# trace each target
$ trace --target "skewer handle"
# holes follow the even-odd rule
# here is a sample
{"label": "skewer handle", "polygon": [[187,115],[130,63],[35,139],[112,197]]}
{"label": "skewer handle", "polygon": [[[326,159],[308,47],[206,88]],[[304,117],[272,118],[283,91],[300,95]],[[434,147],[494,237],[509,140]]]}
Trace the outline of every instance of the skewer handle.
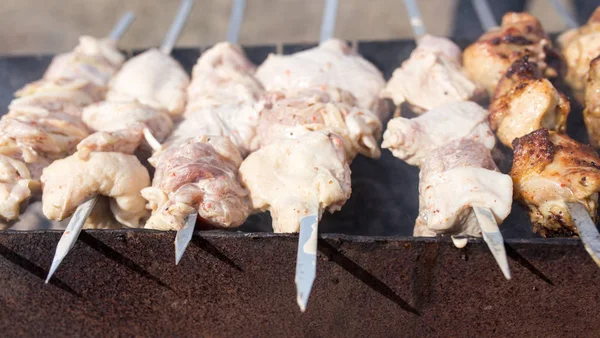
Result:
{"label": "skewer handle", "polygon": [[229,24],[227,35],[227,41],[234,44],[238,43],[245,10],[246,6],[246,0],[233,0],[232,7]]}
{"label": "skewer handle", "polygon": [[577,29],[579,26],[577,21],[570,11],[559,1],[561,0],[551,0],[552,5],[559,14],[566,24],[569,29]]}
{"label": "skewer handle", "polygon": [[121,38],[128,29],[135,19],[135,14],[131,11],[129,11],[124,14],[113,28],[111,32],[109,33],[108,38],[112,40],[117,41]]}
{"label": "skewer handle", "polygon": [[325,5],[323,13],[321,28],[320,38],[320,42],[324,42],[330,39],[334,36],[336,19],[338,3],[338,0],[325,0]]}
{"label": "skewer handle", "polygon": [[475,10],[477,16],[484,30],[488,31],[493,28],[498,26],[497,22],[487,0],[472,0],[472,3]]}
{"label": "skewer handle", "polygon": [[426,34],[426,31],[420,10],[415,0],[403,0],[407,11],[410,18],[410,22],[416,41]]}
{"label": "skewer handle", "polygon": [[189,16],[194,5],[195,0],[182,0],[179,7],[176,17],[171,26],[160,47],[161,52],[166,55],[170,54],[175,44],[178,39],[183,28]]}

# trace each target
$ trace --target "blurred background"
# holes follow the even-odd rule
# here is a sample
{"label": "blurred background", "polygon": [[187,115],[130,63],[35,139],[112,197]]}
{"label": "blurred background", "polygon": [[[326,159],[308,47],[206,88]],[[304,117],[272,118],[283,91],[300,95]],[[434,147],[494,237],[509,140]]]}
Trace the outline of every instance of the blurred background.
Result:
{"label": "blurred background", "polygon": [[[3,0],[0,9],[0,54],[53,53],[70,49],[77,43],[77,36],[84,34],[103,37],[108,31],[125,10],[133,10],[137,15],[137,20],[121,42],[123,49],[158,46],[173,17],[178,5],[179,0]],[[243,45],[271,44],[281,42],[314,42],[318,40],[320,23],[324,0],[248,0],[240,40]],[[402,0],[339,0],[336,36],[349,40],[378,40],[411,38],[411,30]],[[429,32],[435,34],[475,40],[482,31],[469,0],[420,0],[419,5]],[[210,45],[225,38],[231,6],[231,0],[197,0],[194,10],[179,41],[177,46],[194,47]],[[549,32],[563,31],[567,27],[550,4],[549,0],[489,0],[498,19],[508,10],[527,10],[538,17]],[[564,0],[565,4],[579,17],[580,22],[586,20],[600,0]]]}

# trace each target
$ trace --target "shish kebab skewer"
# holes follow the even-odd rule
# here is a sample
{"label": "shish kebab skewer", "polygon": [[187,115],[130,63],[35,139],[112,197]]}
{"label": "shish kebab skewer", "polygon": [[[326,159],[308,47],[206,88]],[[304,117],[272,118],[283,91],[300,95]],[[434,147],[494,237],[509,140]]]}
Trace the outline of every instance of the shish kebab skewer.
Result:
{"label": "shish kebab skewer", "polygon": [[[371,110],[379,107],[378,92],[383,88],[384,82],[382,75],[374,66],[354,52],[342,41],[335,39],[321,42],[318,47],[290,55],[272,55],[257,69],[257,75],[268,91],[265,107],[260,114],[257,132],[261,147],[246,158],[240,167],[240,177],[250,193],[253,212],[271,211],[273,232],[295,233],[301,231],[302,220],[311,215],[315,216],[317,224],[325,211],[334,212],[340,209],[350,196],[351,188],[349,164],[358,153],[377,159],[380,154],[378,143],[381,133],[381,121],[388,112],[379,109],[376,113]],[[309,265],[298,268],[297,300],[301,310],[305,309],[316,268],[309,260]],[[310,234],[308,245],[300,245],[299,263],[303,264],[302,249],[307,253],[307,258],[312,260],[316,255],[317,226],[307,225],[308,235],[302,234],[299,239],[303,243]],[[325,10],[324,19],[329,22],[335,11]],[[309,276],[300,276],[306,268]],[[328,22],[322,27],[332,27]]]}
{"label": "shish kebab skewer", "polygon": [[[186,217],[185,224],[181,229],[177,230],[175,241],[175,264],[177,265],[181,259],[193,236],[195,226],[198,216],[198,212],[193,212]],[[246,4],[246,0],[233,0],[232,8],[230,16],[230,21],[227,34],[227,41],[232,44],[237,44],[238,42],[244,16],[244,12]]]}
{"label": "shish kebab skewer", "polygon": [[[430,159],[423,162],[424,167],[420,174],[420,207],[421,211],[415,227],[415,234],[419,233],[421,223],[444,224],[436,233],[447,231],[456,231],[454,224],[451,229],[446,229],[445,225],[448,221],[440,221],[447,215],[457,215],[455,221],[450,223],[465,223],[464,227],[454,234],[460,234],[477,235],[468,228],[468,224],[474,223],[473,213],[476,219],[483,237],[506,279],[511,279],[503,238],[498,226],[497,220],[503,220],[508,214],[504,208],[500,208],[501,203],[489,205],[477,200],[478,197],[482,199],[486,197],[483,190],[479,196],[475,193],[480,188],[484,177],[494,177],[500,181],[505,175],[499,173],[491,158],[489,145],[493,148],[493,142],[487,142],[486,146],[481,145],[487,134],[484,130],[481,140],[470,145],[466,142],[455,144],[459,141],[446,143],[443,139],[438,148],[424,155]],[[464,196],[460,198],[462,203],[467,203],[472,213],[457,204],[449,203],[444,204],[446,210],[436,201],[439,197],[434,195],[441,192],[445,188],[450,188],[450,181],[458,179],[468,177],[466,186],[472,186],[472,189],[463,190]],[[459,111],[466,110],[475,112],[479,109],[473,102],[460,102],[446,104],[454,107]],[[417,3],[413,0],[404,0],[410,16],[417,14]],[[414,29],[415,35],[424,33],[424,27],[421,18],[411,17],[411,22],[419,23]],[[469,156],[458,156],[465,151],[458,146],[468,147],[474,153]],[[473,178],[464,173],[451,170],[462,166],[470,172]],[[430,205],[440,207],[430,213],[425,213]],[[449,119],[441,119],[434,122],[451,121],[451,115]],[[455,152],[458,158],[453,158],[448,152]],[[451,129],[460,127],[450,125],[445,129]],[[481,116],[487,115],[482,108]],[[440,106],[438,110],[448,109]],[[509,189],[512,195],[512,185]],[[387,135],[391,136],[388,129]],[[502,195],[501,191],[498,196]]]}
{"label": "shish kebab skewer", "polygon": [[12,100],[9,106],[9,112],[0,118],[0,154],[2,169],[5,174],[0,184],[2,195],[0,206],[0,214],[3,221],[11,222],[18,218],[30,198],[36,198],[41,192],[40,176],[43,169],[53,161],[68,155],[75,151],[75,144],[90,134],[81,119],[81,112],[84,107],[103,98],[110,79],[122,64],[124,57],[116,50],[117,39],[132,21],[134,17],[131,12],[124,16],[106,39],[97,39],[83,35],[79,40],[79,44],[72,51],[55,56],[41,79],[28,84],[15,93],[16,98]]}
{"label": "shish kebab skewer", "polygon": [[[316,277],[318,224],[319,220],[318,203],[314,203],[311,208],[309,214],[300,219],[300,225],[297,252],[297,258],[295,276],[295,282],[297,290],[297,303],[303,313],[305,311],[311,291],[313,283]],[[326,0],[321,26],[320,42],[324,42],[332,38],[334,34],[338,3],[338,0]]]}
{"label": "shish kebab skewer", "polygon": [[[58,244],[46,282],[48,282],[63,260],[74,245],[86,221],[93,209],[98,199],[97,195],[78,206],[62,236]],[[189,15],[194,4],[194,0],[182,0],[178,10],[177,15],[166,36],[161,45],[160,50],[164,55],[169,55],[177,40]],[[145,136],[150,140],[149,143],[156,146],[158,142],[152,140],[153,137],[145,130]],[[117,87],[119,83],[117,79],[112,85]],[[177,105],[172,105],[166,108],[176,109]],[[169,110],[170,113],[176,114],[176,111]],[[115,95],[119,97],[122,95]]]}

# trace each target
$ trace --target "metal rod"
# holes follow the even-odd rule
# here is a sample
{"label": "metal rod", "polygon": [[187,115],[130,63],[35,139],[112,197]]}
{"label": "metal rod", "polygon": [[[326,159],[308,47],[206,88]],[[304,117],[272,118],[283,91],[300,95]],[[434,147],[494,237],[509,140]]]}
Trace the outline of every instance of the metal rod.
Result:
{"label": "metal rod", "polygon": [[576,29],[580,26],[579,25],[576,19],[570,11],[562,4],[560,0],[551,0],[552,5],[554,8],[559,14],[566,24],[569,29]]}
{"label": "metal rod", "polygon": [[98,197],[94,196],[93,198],[79,205],[68,224],[60,239],[56,249],[50,269],[45,282],[48,283],[59,266],[74,245],[88,217],[96,204]]}
{"label": "metal rod", "polygon": [[498,225],[494,216],[489,208],[473,207],[477,219],[483,236],[483,238],[495,259],[501,270],[507,280],[511,280],[511,275],[508,263],[503,237],[499,229]]}
{"label": "metal rod", "polygon": [[313,283],[316,277],[316,260],[318,229],[318,214],[312,214],[301,219],[299,236],[297,254],[295,281],[297,289],[297,302],[302,312],[306,310]]}
{"label": "metal rod", "polygon": [[245,11],[246,5],[246,0],[233,0],[232,7],[227,35],[227,40],[231,43],[237,44],[239,40],[240,33]]}
{"label": "metal rod", "polygon": [[190,14],[195,2],[194,0],[182,0],[179,7],[177,14],[169,30],[160,47],[160,51],[166,55],[170,54],[175,44],[178,39],[183,28]]}
{"label": "metal rod", "polygon": [[493,28],[498,26],[497,22],[487,0],[472,0],[472,3],[475,10],[477,16],[484,30],[487,31]]}
{"label": "metal rod", "polygon": [[336,19],[338,3],[338,0],[325,0],[325,5],[323,13],[321,28],[320,41],[322,42],[326,41],[330,39],[334,36]]}
{"label": "metal rod", "polygon": [[588,213],[585,207],[580,203],[567,203],[567,206],[578,231],[578,234],[583,243],[586,250],[595,262],[600,266],[600,234],[595,224]]}
{"label": "metal rod", "polygon": [[177,231],[175,242],[175,259],[176,266],[180,261],[193,236],[194,230],[198,215],[198,211],[193,211],[195,212],[189,215],[185,219],[185,223],[183,228]]}
{"label": "metal rod", "polygon": [[404,3],[410,18],[410,22],[413,32],[415,36],[416,40],[418,40],[427,33],[426,31],[419,8],[415,0],[404,0]]}
{"label": "metal rod", "polygon": [[135,19],[135,15],[133,11],[129,11],[124,14],[113,28],[111,32],[109,33],[108,38],[112,40],[117,41],[121,38],[128,29]]}

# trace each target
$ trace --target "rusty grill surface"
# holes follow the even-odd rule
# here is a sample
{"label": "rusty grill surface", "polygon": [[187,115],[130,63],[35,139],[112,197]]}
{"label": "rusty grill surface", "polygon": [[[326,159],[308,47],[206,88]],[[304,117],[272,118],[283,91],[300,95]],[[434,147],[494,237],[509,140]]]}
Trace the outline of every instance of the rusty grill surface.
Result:
{"label": "rusty grill surface", "polygon": [[[0,330],[3,336],[130,336],[265,336],[395,336],[591,336],[600,331],[600,316],[598,312],[600,271],[577,239],[541,239],[532,234],[527,215],[517,205],[501,228],[507,244],[513,280],[506,282],[483,241],[471,240],[467,248],[458,250],[448,240],[405,237],[411,235],[418,208],[418,170],[392,157],[388,150],[379,161],[358,157],[352,165],[352,197],[340,213],[325,216],[320,228],[318,274],[306,314],[301,314],[295,302],[294,270],[296,257],[297,235],[270,235],[270,216],[255,215],[237,232],[213,231],[197,232],[179,266],[174,265],[173,234],[142,230],[84,231],[49,285],[43,285],[60,232],[56,231],[0,232]],[[0,107],[6,107],[16,89],[42,75],[52,56],[0,57]],[[360,42],[359,52],[382,70],[387,79],[416,46],[413,41]],[[579,108],[575,107],[569,121],[569,135],[584,142],[585,130]],[[197,49],[178,49],[173,54],[189,72],[201,51]],[[253,63],[261,63],[275,46],[246,48]],[[510,150],[502,149],[499,166],[506,172],[511,162]],[[308,48],[312,45],[283,46],[286,54]]]}

